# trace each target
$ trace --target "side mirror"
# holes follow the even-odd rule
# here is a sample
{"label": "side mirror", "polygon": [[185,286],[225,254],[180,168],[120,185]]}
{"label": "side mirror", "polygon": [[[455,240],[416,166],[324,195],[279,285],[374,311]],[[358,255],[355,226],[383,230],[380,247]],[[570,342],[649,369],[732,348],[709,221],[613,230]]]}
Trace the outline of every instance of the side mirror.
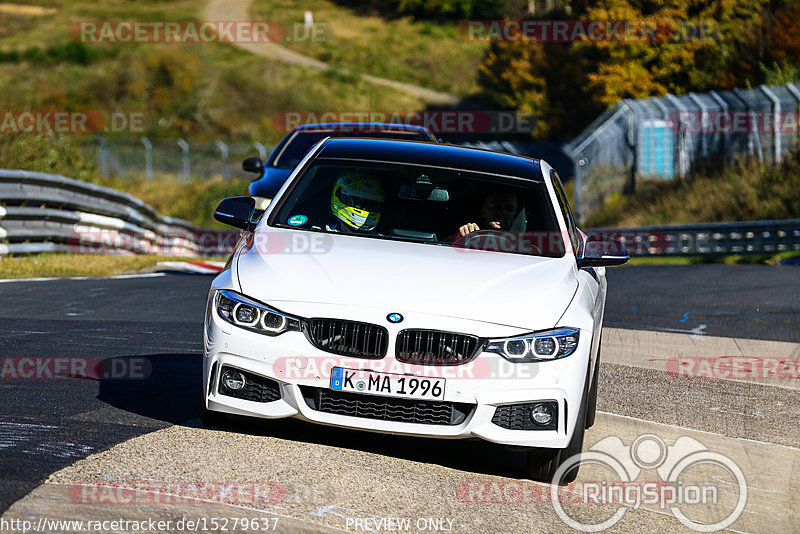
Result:
{"label": "side mirror", "polygon": [[252,231],[255,227],[255,223],[251,219],[255,206],[255,200],[251,197],[233,197],[223,199],[217,207],[213,215],[214,219],[224,224],[248,231]]}
{"label": "side mirror", "polygon": [[242,169],[247,172],[259,174],[263,174],[264,168],[264,163],[260,158],[256,157],[249,157],[244,159],[242,165]]}
{"label": "side mirror", "polygon": [[579,267],[606,267],[625,265],[630,259],[625,247],[624,243],[615,239],[602,237],[602,235],[591,234],[586,238],[582,252],[578,255],[578,263]]}

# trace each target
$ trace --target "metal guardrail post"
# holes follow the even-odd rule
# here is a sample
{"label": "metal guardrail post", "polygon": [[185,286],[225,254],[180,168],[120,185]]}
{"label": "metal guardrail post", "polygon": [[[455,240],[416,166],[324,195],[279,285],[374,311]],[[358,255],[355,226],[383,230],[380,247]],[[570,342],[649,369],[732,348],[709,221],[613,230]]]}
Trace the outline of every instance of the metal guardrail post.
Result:
{"label": "metal guardrail post", "polygon": [[627,141],[628,145],[632,152],[632,160],[629,178],[624,188],[626,193],[631,193],[635,192],[637,179],[639,150],[639,128],[640,124],[638,118],[638,113],[635,104],[627,99],[623,99],[621,102],[622,105],[628,107],[632,113],[630,116],[628,124]]}
{"label": "metal guardrail post", "polygon": [[[797,103],[795,106],[795,117],[797,123],[798,116],[800,111],[800,89],[793,83],[787,83],[785,86],[787,89],[797,101]],[[800,128],[795,130],[795,140],[800,142]]]}
{"label": "metal guardrail post", "polygon": [[[723,115],[727,116],[727,117],[730,122],[730,118],[728,115],[728,105],[722,97],[716,92],[712,90],[709,93],[710,95],[720,107],[720,109]],[[729,144],[730,130],[722,133],[721,140],[722,138],[722,154],[725,161],[727,164],[727,158],[729,150]]]}
{"label": "metal guardrail post", "polygon": [[708,145],[706,135],[704,131],[706,125],[709,117],[706,106],[702,102],[700,98],[693,92],[689,92],[687,96],[695,103],[700,110],[701,114],[700,121],[700,129],[701,151],[704,159],[708,157]]}
{"label": "metal guardrail post", "polygon": [[751,120],[751,126],[748,133],[748,150],[751,155],[756,151],[760,163],[764,162],[763,152],[760,139],[758,132],[753,130],[752,125],[756,123],[755,110],[752,110],[750,105],[746,98],[742,95],[742,91],[735,87],[731,92],[745,105],[745,111]]}
{"label": "metal guardrail post", "polygon": [[573,207],[574,211],[574,215],[579,224],[582,223],[584,211],[582,203],[583,169],[587,162],[586,158],[578,158],[568,145],[564,145],[563,151],[570,159],[573,163],[574,169],[574,203]]}
{"label": "metal guardrail post", "polygon": [[223,170],[223,176],[226,181],[230,180],[230,172],[228,162],[228,148],[226,144],[221,140],[216,140],[215,145],[220,151],[222,160]]}
{"label": "metal guardrail post", "polygon": [[585,211],[582,204],[583,200],[583,169],[588,163],[588,158],[582,158],[575,162],[575,172],[574,195],[576,210],[575,217],[579,224],[583,223]]}
{"label": "metal guardrail post", "polygon": [[687,175],[690,169],[691,163],[687,145],[687,136],[688,136],[684,122],[681,116],[681,112],[685,112],[689,111],[677,97],[671,94],[667,94],[666,97],[679,111],[678,142],[678,176],[682,177]]}
{"label": "metal guardrail post", "polygon": [[254,142],[256,143],[253,143],[254,148],[258,151],[260,159],[265,162],[266,162],[267,156],[267,151],[266,147],[262,144],[258,142]]}
{"label": "metal guardrail post", "polygon": [[774,163],[779,166],[782,159],[782,142],[780,130],[780,120],[781,106],[780,101],[776,95],[765,85],[761,85],[760,89],[772,103],[772,110],[774,115],[773,120],[773,130],[774,139],[773,143],[774,153]]}
{"label": "metal guardrail post", "polygon": [[181,181],[185,181],[185,182],[190,180],[190,166],[189,153],[190,149],[189,144],[182,138],[177,140],[177,143],[180,148],[182,152],[182,164],[183,162]]}
{"label": "metal guardrail post", "polygon": [[99,148],[98,154],[100,163],[101,178],[107,178],[109,173],[109,159],[108,148],[106,143],[103,137],[97,136],[96,138]]}
{"label": "metal guardrail post", "polygon": [[151,182],[153,178],[152,157],[152,143],[146,137],[142,137],[140,140],[143,145],[145,149],[145,164],[146,180]]}

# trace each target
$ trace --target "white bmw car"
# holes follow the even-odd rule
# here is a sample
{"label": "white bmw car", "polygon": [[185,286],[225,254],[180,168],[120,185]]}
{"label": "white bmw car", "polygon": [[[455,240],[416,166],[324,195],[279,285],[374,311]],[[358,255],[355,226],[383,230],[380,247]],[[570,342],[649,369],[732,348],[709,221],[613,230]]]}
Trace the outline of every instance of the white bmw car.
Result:
{"label": "white bmw car", "polygon": [[[557,173],[543,160],[434,143],[338,138],[320,141],[296,167],[261,218],[252,221],[253,199],[244,196],[222,200],[214,215],[218,220],[242,229],[243,235],[223,272],[212,283],[205,317],[202,416],[210,425],[231,414],[270,419],[294,417],[314,423],[379,432],[443,438],[477,438],[528,451],[528,476],[549,482],[560,466],[581,448],[584,432],[594,421],[600,344],[606,290],[605,267],[624,264],[629,259],[621,243],[584,234],[577,228]],[[575,467],[560,477],[568,482],[578,473]]]}

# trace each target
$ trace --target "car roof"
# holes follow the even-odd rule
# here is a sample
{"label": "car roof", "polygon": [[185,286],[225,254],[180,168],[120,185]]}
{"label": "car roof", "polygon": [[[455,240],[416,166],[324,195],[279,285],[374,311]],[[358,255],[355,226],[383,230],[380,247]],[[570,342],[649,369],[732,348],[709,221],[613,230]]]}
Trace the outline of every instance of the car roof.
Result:
{"label": "car roof", "polygon": [[403,131],[428,132],[427,128],[417,125],[397,123],[365,122],[330,122],[328,123],[313,123],[300,125],[294,128],[296,130],[313,130],[322,131],[342,129],[371,131],[369,130],[386,130]]}
{"label": "car roof", "polygon": [[414,141],[355,138],[337,137],[326,140],[314,158],[321,159],[350,159],[389,162],[455,169],[469,170],[484,173],[522,178],[542,182],[540,159],[476,148]]}

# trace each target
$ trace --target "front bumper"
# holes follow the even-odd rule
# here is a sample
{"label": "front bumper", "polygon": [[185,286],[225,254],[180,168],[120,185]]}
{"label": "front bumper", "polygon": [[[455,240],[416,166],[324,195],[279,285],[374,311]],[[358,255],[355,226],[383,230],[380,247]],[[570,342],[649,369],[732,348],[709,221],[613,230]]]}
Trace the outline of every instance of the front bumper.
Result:
{"label": "front bumper", "polygon": [[[211,309],[205,327],[205,353],[203,371],[206,406],[209,410],[268,419],[293,417],[320,424],[378,432],[442,438],[478,438],[507,446],[561,448],[568,444],[574,430],[579,406],[582,399],[591,343],[591,332],[581,332],[578,349],[567,358],[548,362],[512,364],[496,354],[483,352],[470,364],[449,367],[425,366],[424,375],[446,378],[444,398],[436,401],[401,399],[354,393],[341,394],[329,389],[332,366],[399,374],[408,373],[408,366],[394,359],[394,333],[391,329],[387,355],[381,360],[369,360],[335,355],[316,349],[301,332],[287,332],[275,338],[237,328],[224,321]],[[556,429],[516,430],[520,425],[499,425],[495,416],[499,406],[533,404],[538,402],[552,402],[557,408]],[[222,367],[237,369],[259,377],[276,390],[275,400],[250,400],[233,396],[219,385]],[[439,327],[449,331],[471,332],[475,325],[447,317]],[[425,414],[438,413],[440,418],[416,417],[417,413]],[[430,328],[431,318],[418,317],[419,322]],[[497,335],[519,334],[504,327]],[[452,408],[454,415],[450,420],[441,414]],[[414,324],[402,325],[413,329]]]}

